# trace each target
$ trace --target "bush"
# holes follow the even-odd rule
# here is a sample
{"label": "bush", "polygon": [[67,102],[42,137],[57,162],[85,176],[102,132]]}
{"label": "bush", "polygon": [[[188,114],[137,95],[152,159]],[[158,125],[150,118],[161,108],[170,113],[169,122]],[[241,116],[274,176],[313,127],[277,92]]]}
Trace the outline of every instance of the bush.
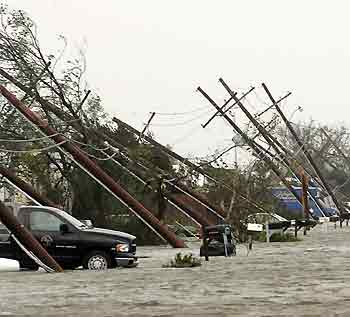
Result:
{"label": "bush", "polygon": [[[273,233],[270,237],[270,242],[295,242],[300,241],[302,240],[294,236],[294,234],[288,233],[283,234],[279,233]],[[264,231],[258,235],[257,240],[262,242],[266,242],[266,232]]]}
{"label": "bush", "polygon": [[202,265],[201,261],[199,258],[195,257],[190,253],[191,254],[186,254],[182,256],[182,254],[181,253],[177,253],[172,261],[171,259],[170,262],[162,266],[165,268],[178,268],[197,267]]}
{"label": "bush", "polygon": [[110,222],[110,226],[104,226],[108,229],[121,231],[132,234],[132,235],[136,236],[136,242],[138,246],[149,245],[164,245],[164,241],[163,241],[148,227],[136,217],[131,216],[126,218],[126,220],[122,220],[117,217],[112,218]]}

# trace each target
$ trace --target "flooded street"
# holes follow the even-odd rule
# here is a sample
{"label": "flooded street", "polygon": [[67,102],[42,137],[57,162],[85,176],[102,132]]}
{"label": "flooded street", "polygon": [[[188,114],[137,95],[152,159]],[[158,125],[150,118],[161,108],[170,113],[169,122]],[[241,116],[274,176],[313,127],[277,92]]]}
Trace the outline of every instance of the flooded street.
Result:
{"label": "flooded street", "polygon": [[[350,226],[335,230],[330,224],[327,234],[321,226],[311,231],[301,242],[291,243],[256,243],[248,256],[246,245],[238,246],[238,256],[230,258],[211,258],[209,262],[203,262],[202,267],[190,269],[167,269],[160,267],[179,251],[169,248],[139,247],[138,254],[151,257],[140,260],[139,268],[132,269],[116,269],[103,272],[73,271],[62,274],[47,274],[43,272],[0,272],[1,290],[0,315],[63,316],[202,316],[293,316],[297,315],[312,316],[350,316]],[[198,254],[199,244],[192,245],[193,253]]]}

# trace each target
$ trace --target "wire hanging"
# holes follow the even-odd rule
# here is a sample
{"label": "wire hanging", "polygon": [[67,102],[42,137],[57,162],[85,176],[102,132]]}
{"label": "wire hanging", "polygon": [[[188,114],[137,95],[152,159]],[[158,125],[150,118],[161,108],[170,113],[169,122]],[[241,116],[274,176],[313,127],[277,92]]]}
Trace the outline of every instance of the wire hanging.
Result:
{"label": "wire hanging", "polygon": [[149,125],[151,126],[158,127],[156,126],[163,127],[167,127],[178,126],[185,125],[203,117],[204,116],[208,115],[208,114],[213,112],[213,110],[209,110],[209,111],[204,112],[197,116],[193,117],[192,118],[182,122],[170,123],[155,123],[153,122]]}
{"label": "wire hanging", "polygon": [[51,145],[43,148],[38,149],[26,150],[12,150],[0,148],[0,152],[11,153],[16,153],[20,154],[29,153],[40,153],[51,149],[54,148],[58,147],[63,144],[69,141],[67,139],[56,144]]}
{"label": "wire hanging", "polygon": [[178,116],[185,115],[197,112],[208,108],[207,106],[203,106],[192,110],[184,112],[174,112],[170,113],[164,112],[154,112],[158,115],[163,116]]}
{"label": "wire hanging", "polygon": [[24,143],[29,142],[27,143],[33,142],[45,140],[50,139],[53,137],[60,135],[60,133],[56,133],[51,135],[43,137],[30,139],[0,139],[0,142],[4,142],[19,143]]}

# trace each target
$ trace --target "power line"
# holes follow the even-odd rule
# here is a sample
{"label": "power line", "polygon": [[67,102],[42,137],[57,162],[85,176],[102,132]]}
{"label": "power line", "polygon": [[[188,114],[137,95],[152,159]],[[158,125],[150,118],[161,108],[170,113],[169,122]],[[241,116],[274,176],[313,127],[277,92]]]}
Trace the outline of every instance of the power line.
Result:
{"label": "power line", "polygon": [[254,94],[259,103],[261,103],[261,104],[269,106],[268,102],[264,101],[260,95],[259,97],[259,94],[255,91],[254,90]]}
{"label": "power line", "polygon": [[33,142],[45,140],[50,139],[60,134],[61,133],[56,133],[51,135],[43,137],[30,139],[0,139],[0,142],[5,142],[18,143]]}
{"label": "power line", "polygon": [[178,116],[185,115],[193,113],[206,109],[208,109],[208,107],[206,106],[202,107],[199,107],[195,109],[189,111],[183,112],[174,112],[170,113],[162,112],[154,112],[158,115],[163,116],[161,115],[166,116]]}
{"label": "power line", "polygon": [[[53,122],[51,122],[52,125],[56,127],[64,126],[66,125],[70,125],[70,123],[81,121],[83,120],[80,119],[72,119],[74,120],[60,121],[59,123]],[[4,126],[9,127],[14,127],[18,128],[19,124],[7,124]]]}
{"label": "power line", "polygon": [[172,146],[177,145],[182,142],[186,140],[189,137],[194,135],[194,133],[199,131],[200,126],[194,126],[192,129],[182,136],[176,139],[172,142],[171,143]]}
{"label": "power line", "polygon": [[234,148],[238,146],[239,145],[233,144],[235,145],[232,145],[227,148],[211,160],[208,162],[202,163],[204,164],[200,164],[197,166],[203,167],[211,164],[218,160],[220,158]]}
{"label": "power line", "polygon": [[79,141],[72,139],[70,139],[71,142],[84,146],[86,146],[96,151],[105,151],[109,149],[111,147],[107,146],[104,148],[98,148],[90,144],[89,144]]}
{"label": "power line", "polygon": [[178,126],[185,125],[194,121],[201,118],[202,117],[207,115],[213,111],[211,110],[204,112],[197,116],[193,117],[192,118],[182,122],[172,123],[151,123],[151,126],[162,126],[167,127]]}
{"label": "power line", "polygon": [[183,179],[188,177],[190,175],[194,175],[195,172],[198,172],[198,170],[213,163],[228,152],[237,146],[238,145],[234,144],[223,150],[222,152],[212,159],[210,161],[199,164],[187,171],[186,170],[186,174],[180,177],[176,178],[176,181],[179,181]]}
{"label": "power line", "polygon": [[12,150],[0,148],[0,152],[11,153],[25,154],[26,153],[40,153],[51,149],[54,148],[58,147],[63,144],[69,141],[67,140],[65,140],[56,144],[52,145],[42,148],[38,149],[26,150]]}
{"label": "power line", "polygon": [[108,153],[104,153],[104,150],[101,150],[101,151],[104,155],[108,155],[107,156],[103,158],[96,157],[96,156],[85,151],[81,149],[79,149],[83,152],[90,157],[91,157],[99,161],[106,161],[111,159],[115,157],[118,153],[116,152],[112,153],[114,154],[109,155],[106,154]]}
{"label": "power line", "polygon": [[[217,155],[221,156],[221,153],[225,152],[226,151],[234,145],[231,144],[229,145],[224,147],[220,150],[219,151],[215,151],[215,153],[202,156],[193,157],[191,158],[186,158],[189,160],[196,161],[200,160],[202,161],[207,160],[211,160],[217,156]],[[218,154],[219,152],[220,154]]]}

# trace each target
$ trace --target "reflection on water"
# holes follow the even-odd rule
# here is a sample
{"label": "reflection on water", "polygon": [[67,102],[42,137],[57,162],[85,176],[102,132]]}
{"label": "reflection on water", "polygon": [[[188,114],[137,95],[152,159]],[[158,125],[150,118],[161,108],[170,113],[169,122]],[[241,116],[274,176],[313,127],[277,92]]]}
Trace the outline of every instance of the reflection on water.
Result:
{"label": "reflection on water", "polygon": [[[321,315],[332,316],[336,313],[340,316],[350,316],[350,246],[349,242],[350,227],[338,228],[329,227],[327,232],[319,226],[309,233],[301,242],[291,243],[255,244],[247,257],[247,247],[241,244],[238,248],[238,256],[231,258],[211,258],[209,262],[204,262],[202,267],[190,269],[165,269],[160,267],[179,251],[171,248],[139,247],[138,254],[152,257],[140,260],[140,267],[133,269],[117,269],[104,272],[73,271],[62,274],[47,274],[43,272],[0,272],[1,287],[0,315],[20,315],[45,316],[49,315],[60,316],[98,315],[103,316],[186,316],[236,315],[253,316],[288,316],[303,315],[316,316]],[[190,249],[182,251],[199,254],[199,244],[192,244]]]}

